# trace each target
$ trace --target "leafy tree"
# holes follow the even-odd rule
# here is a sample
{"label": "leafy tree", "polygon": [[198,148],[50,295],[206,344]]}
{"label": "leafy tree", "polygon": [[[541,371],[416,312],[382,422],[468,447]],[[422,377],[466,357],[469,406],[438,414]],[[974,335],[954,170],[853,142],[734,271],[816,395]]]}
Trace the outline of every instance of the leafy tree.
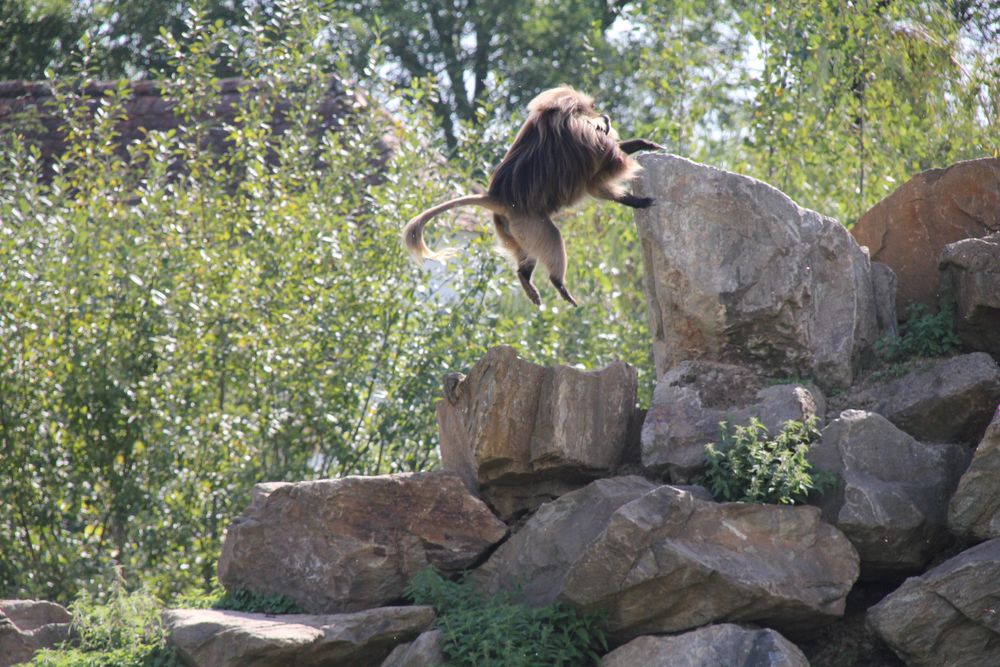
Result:
{"label": "leafy tree", "polygon": [[739,14],[760,45],[763,72],[755,81],[756,94],[744,167],[776,185],[796,199],[850,223],[916,171],[990,153],[997,147],[997,123],[983,120],[978,77],[968,75],[962,65],[960,26],[942,5],[919,2],[861,2],[848,6],[832,1],[807,4],[779,2],[749,6]]}
{"label": "leafy tree", "polygon": [[64,51],[71,48],[82,35],[82,27],[75,16],[72,0],[1,0],[0,5],[0,80],[26,79],[31,80],[41,79],[46,69],[60,60]]}
{"label": "leafy tree", "polygon": [[468,0],[445,2],[438,0],[378,0],[374,2],[353,2],[348,6],[360,20],[354,24],[362,30],[378,29],[396,67],[390,71],[404,88],[419,78],[435,77],[440,86],[433,104],[449,146],[455,147],[458,141],[457,121],[471,121],[476,118],[478,105],[489,100],[503,98],[508,109],[521,109],[537,93],[560,82],[581,82],[589,79],[594,51],[602,43],[625,3],[618,0],[577,0],[555,3],[539,3],[523,0],[501,3],[481,3]]}
{"label": "leafy tree", "polygon": [[[233,37],[240,37],[235,28],[245,27],[251,8],[259,14],[276,15],[281,0],[265,0],[250,3],[245,0],[183,0],[179,2],[164,2],[157,0],[42,0],[3,0],[0,4],[0,61],[0,80],[18,79],[41,80],[49,67],[60,73],[65,72],[84,42],[83,50],[92,43],[90,73],[97,78],[143,77],[170,68],[170,61],[157,45],[161,29],[176,35],[182,43],[186,19],[194,12],[198,12],[210,22],[220,21],[233,29]],[[217,75],[233,75],[236,70],[219,61]]]}

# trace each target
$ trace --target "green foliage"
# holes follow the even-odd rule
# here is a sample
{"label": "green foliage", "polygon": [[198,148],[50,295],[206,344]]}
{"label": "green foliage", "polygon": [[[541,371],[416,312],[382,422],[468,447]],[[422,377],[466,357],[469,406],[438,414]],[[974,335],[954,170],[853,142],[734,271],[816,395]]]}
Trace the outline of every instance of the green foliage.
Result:
{"label": "green foliage", "polygon": [[64,647],[40,651],[29,664],[35,667],[180,667],[182,663],[172,650],[165,645],[166,634],[160,618],[162,609],[158,600],[145,590],[128,592],[120,575],[116,574],[105,598],[100,600],[86,592],[81,593],[70,607],[74,636],[72,643]]}
{"label": "green foliage", "polygon": [[908,310],[908,319],[900,325],[898,336],[887,335],[877,341],[876,349],[880,357],[887,362],[902,362],[915,357],[937,357],[949,354],[959,348],[960,340],[954,330],[954,314],[952,305],[945,303],[938,312],[934,313],[925,304],[912,304]]}
{"label": "green foliage", "polygon": [[46,649],[36,654],[31,662],[25,664],[31,667],[182,667],[183,664],[174,651],[167,646],[150,646],[117,648],[95,651],[87,651],[75,648],[57,649]]}
{"label": "green foliage", "polygon": [[355,24],[360,40],[370,39],[377,30],[397,67],[395,72],[403,86],[426,77],[437,77],[441,83],[431,101],[449,146],[456,147],[458,135],[454,120],[473,121],[482,103],[503,99],[505,108],[523,109],[533,96],[559,82],[584,82],[595,69],[597,51],[606,44],[605,34],[620,13],[619,3],[603,0],[540,3],[529,0],[509,0],[503,3],[445,2],[438,0],[352,0],[346,4],[357,19]]}
{"label": "green foliage", "polygon": [[457,583],[445,580],[435,571],[427,569],[414,576],[406,590],[406,596],[416,603],[434,606],[438,616],[437,624],[442,632],[442,650],[450,665],[477,667],[529,667],[570,666],[599,663],[598,650],[607,651],[607,643],[602,621],[595,615],[579,613],[564,604],[557,603],[544,607],[532,607],[514,602],[512,594],[502,592],[491,598],[485,598],[467,581]]}
{"label": "green foliage", "polygon": [[231,591],[226,591],[218,596],[210,605],[212,609],[221,609],[252,613],[277,614],[290,614],[303,613],[304,611],[297,602],[286,596],[279,594],[265,594],[243,589],[238,589]]}
{"label": "green foliage", "polygon": [[[331,69],[347,76],[358,53],[346,53],[321,37],[343,28],[339,14],[323,14],[306,2],[275,5],[273,15],[250,17],[254,29],[237,33],[199,13],[190,14],[182,40],[165,32],[162,45],[173,63],[165,86],[185,124],[184,131],[148,131],[122,152],[114,150],[130,89],[123,83],[92,105],[81,84],[96,73],[89,55],[74,75],[55,82],[53,112],[62,119],[67,145],[46,177],[38,150],[15,132],[4,134],[0,146],[0,472],[5,494],[0,510],[0,592],[67,601],[82,587],[100,592],[99,570],[114,560],[166,600],[186,590],[211,588],[224,528],[246,505],[255,482],[428,469],[437,462],[434,404],[444,372],[470,367],[493,344],[514,343],[531,360],[598,366],[617,358],[651,368],[635,232],[623,213],[573,216],[570,286],[586,297],[585,307],[569,312],[549,289],[541,314],[527,303],[512,272],[491,248],[488,226],[467,243],[464,256],[446,267],[415,268],[400,247],[399,229],[415,212],[467,189],[471,170],[481,172],[491,144],[464,143],[467,171],[442,162],[426,100],[434,94],[424,81],[398,92],[385,88],[380,44],[369,44],[364,85],[372,100],[394,100],[392,118],[369,105],[346,108],[334,130],[322,130],[318,120]],[[212,73],[226,62],[248,77],[235,121],[224,126],[215,113],[221,89]],[[431,230],[431,244],[444,245],[450,227],[446,216]],[[206,149],[208,137],[223,133],[229,141],[222,154]],[[389,155],[381,142],[389,131],[398,147]],[[290,126],[279,135],[272,121],[278,113]]]}
{"label": "green foliage", "polygon": [[267,594],[240,588],[232,590],[226,590],[219,586],[209,591],[197,590],[189,591],[175,597],[172,605],[183,608],[218,609],[252,613],[279,614],[303,613],[303,609],[293,599],[281,594]]}
{"label": "green foliage", "polygon": [[70,47],[80,38],[82,31],[73,14],[73,3],[69,0],[4,0],[0,5],[0,80],[28,79],[35,80],[42,78],[44,71],[63,57],[62,50]]}
{"label": "green foliage", "polygon": [[[96,47],[91,56],[95,75],[101,78],[136,77],[171,69],[175,65],[157,45],[160,32],[164,28],[184,40],[185,20],[195,9],[203,12],[210,22],[220,21],[235,29],[247,25],[249,4],[269,13],[275,13],[282,0],[248,3],[244,0],[180,0],[176,3],[153,0],[4,0],[0,5],[0,80],[22,79],[41,80],[49,69],[62,74],[71,70],[74,55],[82,48]],[[234,70],[219,62],[218,76],[231,75]]]}
{"label": "green foliage", "polygon": [[833,483],[829,473],[813,471],[807,457],[809,446],[820,436],[813,420],[804,423],[791,420],[784,423],[779,434],[769,439],[767,429],[756,417],[746,425],[731,427],[725,422],[720,423],[720,440],[718,444],[707,444],[705,450],[706,471],[701,482],[707,486],[716,500],[784,504],[796,504],[805,503],[810,492],[823,490]]}

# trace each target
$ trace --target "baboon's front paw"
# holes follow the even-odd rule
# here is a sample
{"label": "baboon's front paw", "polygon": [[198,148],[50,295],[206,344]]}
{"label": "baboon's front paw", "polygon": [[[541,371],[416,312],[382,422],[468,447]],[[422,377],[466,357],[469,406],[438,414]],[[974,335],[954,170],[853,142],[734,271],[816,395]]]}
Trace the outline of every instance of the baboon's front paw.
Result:
{"label": "baboon's front paw", "polygon": [[651,206],[655,203],[655,199],[648,197],[644,197],[642,198],[636,198],[633,206],[636,208],[647,208]]}

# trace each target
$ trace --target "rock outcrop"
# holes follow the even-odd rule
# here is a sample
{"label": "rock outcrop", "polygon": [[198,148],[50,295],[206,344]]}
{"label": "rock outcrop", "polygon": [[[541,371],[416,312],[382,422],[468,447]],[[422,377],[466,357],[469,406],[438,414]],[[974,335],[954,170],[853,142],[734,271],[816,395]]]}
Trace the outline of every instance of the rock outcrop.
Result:
{"label": "rock outcrop", "polygon": [[65,608],[52,602],[33,600],[0,600],[0,667],[7,667],[29,661],[34,653],[41,649],[51,647],[69,639],[71,630],[71,616]]}
{"label": "rock outcrop", "polygon": [[432,630],[423,633],[414,641],[397,646],[383,662],[381,667],[442,667],[446,665],[446,661],[440,646],[442,634],[440,630]]}
{"label": "rock outcrop", "polygon": [[560,600],[581,609],[606,613],[611,634],[620,641],[647,634],[683,631],[714,622],[756,622],[785,631],[805,630],[830,621],[843,614],[846,595],[858,575],[857,553],[840,531],[822,522],[817,508],[705,502],[678,488],[658,485],[637,476],[602,479],[545,505],[473,575],[473,579],[487,594],[501,589],[514,590],[529,604],[541,605]]}
{"label": "rock outcrop", "polygon": [[[530,605],[562,604],[603,615],[615,649],[603,657],[605,667],[737,665],[807,667],[805,654],[781,634],[808,640],[829,656],[848,632],[880,667],[890,648],[910,666],[986,667],[1000,663],[1000,368],[988,353],[906,362],[916,369],[898,380],[849,387],[878,332],[894,332],[896,276],[886,265],[873,263],[843,228],[762,183],[667,155],[646,155],[638,194],[656,197],[657,206],[638,212],[659,381],[648,412],[636,409],[637,370],[620,362],[592,372],[531,364],[507,347],[492,348],[465,376],[449,373],[437,411],[444,472],[257,485],[251,506],[228,530],[218,570],[224,586],[289,596],[310,613],[277,616],[181,609],[166,613],[171,642],[192,666],[349,665],[428,667],[445,663],[441,645],[450,628],[432,629],[433,611],[426,607],[396,607],[411,576],[429,565],[452,575],[465,571],[484,596],[503,591]],[[849,389],[829,401],[848,408],[828,424],[808,455],[815,468],[835,474],[837,482],[804,507],[714,502],[704,488],[686,485],[703,469],[705,444],[718,439],[719,422],[741,425],[756,417],[775,435],[786,421],[825,420],[826,397],[812,382]],[[949,245],[941,264],[958,297],[959,313],[969,313],[966,344],[993,345],[998,239],[981,239]],[[865,596],[943,559],[943,551],[965,545],[957,538],[986,541],[909,580],[863,616]],[[0,652],[15,625],[0,613]],[[821,630],[844,615],[851,590],[853,612],[845,623]],[[974,197],[955,204],[966,213],[982,203]],[[877,584],[853,587],[861,574]],[[979,442],[971,467],[969,445]]]}
{"label": "rock outcrop", "polygon": [[824,429],[821,441],[812,446],[808,455],[815,468],[837,474],[837,486],[824,492],[819,501],[825,519],[841,530],[855,546],[860,556],[863,576],[867,578],[916,572],[951,539],[946,525],[948,501],[968,461],[966,449],[960,445],[920,443],[878,414],[861,411],[846,411]]}
{"label": "rock outcrop", "polygon": [[994,357],[1000,358],[1000,233],[982,238],[962,240],[946,246],[940,256],[941,291],[953,301],[956,309],[955,328],[957,334],[967,348],[991,353]]}
{"label": "rock outcrop", "polygon": [[899,588],[868,611],[868,623],[875,633],[883,640],[911,667],[983,667],[1000,664],[1000,539],[995,539],[963,552],[921,576],[909,579]]}
{"label": "rock outcrop", "polygon": [[711,667],[730,666],[759,667],[810,667],[807,659],[797,647],[778,633],[769,629],[746,629],[734,624],[719,624],[671,637],[646,636],[638,637],[608,654],[602,660],[601,667]]}
{"label": "rock outcrop", "polygon": [[471,370],[467,377],[446,382],[445,398],[439,402],[437,412],[441,437],[442,468],[459,474],[471,490],[476,490],[505,517],[536,506],[608,473],[620,463],[627,444],[636,404],[637,371],[621,361],[591,373],[566,366],[543,367],[520,359],[511,347],[493,347]]}
{"label": "rock outcrop", "polygon": [[1000,401],[1000,366],[986,353],[979,352],[932,362],[876,390],[877,398],[871,408],[914,437],[926,441],[975,443],[980,440]]}
{"label": "rock outcrop", "polygon": [[448,573],[470,567],[506,535],[506,528],[481,501],[470,494],[457,476],[446,473],[420,473],[271,484],[260,487],[250,507],[228,529],[219,564],[219,580],[229,589],[243,588],[266,594],[282,594],[298,602],[307,612],[318,614],[356,611],[389,604],[400,599],[407,582],[416,572],[430,565]]}
{"label": "rock outcrop", "polygon": [[331,615],[286,615],[276,616],[217,610],[191,609],[170,610],[164,614],[169,643],[176,648],[184,661],[193,667],[377,667],[397,645],[417,637],[432,624],[435,616],[432,608],[424,606],[378,608],[349,614]]}
{"label": "rock outcrop", "polygon": [[983,439],[975,451],[971,464],[961,478],[956,491],[951,499],[948,511],[948,525],[956,534],[983,540],[1000,538],[1000,405]]}
{"label": "rock outcrop", "polygon": [[918,303],[936,307],[938,303],[939,275],[937,268],[940,255],[946,245],[967,238],[981,237],[1000,230],[1000,159],[988,158],[957,163],[945,169],[932,169],[916,175],[862,216],[850,231],[859,243],[868,247],[873,260],[887,264],[898,276],[897,308],[905,317],[908,306]]}
{"label": "rock outcrop", "polygon": [[879,335],[870,259],[842,225],[813,211],[803,209],[778,190],[760,181],[665,154],[646,154],[638,158],[644,169],[636,183],[636,195],[654,197],[657,205],[636,212],[645,265],[645,280],[658,378],[683,360],[700,359],[751,366],[771,377],[811,377],[831,387],[849,386],[864,355]]}
{"label": "rock outcrop", "polygon": [[791,383],[765,386],[758,375],[743,367],[704,361],[683,362],[666,373],[658,382],[641,431],[642,464],[651,470],[668,472],[671,483],[689,483],[704,468],[705,444],[719,440],[719,424],[724,421],[732,425],[744,425],[753,417],[759,418],[770,433],[777,433],[787,420],[805,421],[812,418],[823,419],[825,412],[825,399],[817,387]]}

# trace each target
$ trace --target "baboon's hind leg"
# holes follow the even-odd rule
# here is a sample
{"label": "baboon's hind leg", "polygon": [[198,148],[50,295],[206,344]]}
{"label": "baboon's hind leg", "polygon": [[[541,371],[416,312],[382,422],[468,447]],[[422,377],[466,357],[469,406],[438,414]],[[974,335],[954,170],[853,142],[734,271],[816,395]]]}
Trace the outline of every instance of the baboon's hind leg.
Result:
{"label": "baboon's hind leg", "polygon": [[531,280],[536,264],[536,260],[526,256],[519,263],[517,274],[522,286],[528,297],[535,305],[541,305],[540,295]]}
{"label": "baboon's hind leg", "polygon": [[546,216],[511,219],[510,231],[518,243],[528,252],[531,257],[535,257],[546,266],[552,283],[563,298],[574,306],[579,305],[565,286],[564,281],[567,263],[567,258],[564,241],[560,232],[554,223]]}
{"label": "baboon's hind leg", "polygon": [[532,275],[536,265],[536,260],[528,255],[511,233],[509,221],[503,216],[494,213],[494,222],[497,234],[502,246],[513,255],[518,263],[517,275],[523,289],[530,300],[536,305],[541,305],[540,295],[532,282]]}

